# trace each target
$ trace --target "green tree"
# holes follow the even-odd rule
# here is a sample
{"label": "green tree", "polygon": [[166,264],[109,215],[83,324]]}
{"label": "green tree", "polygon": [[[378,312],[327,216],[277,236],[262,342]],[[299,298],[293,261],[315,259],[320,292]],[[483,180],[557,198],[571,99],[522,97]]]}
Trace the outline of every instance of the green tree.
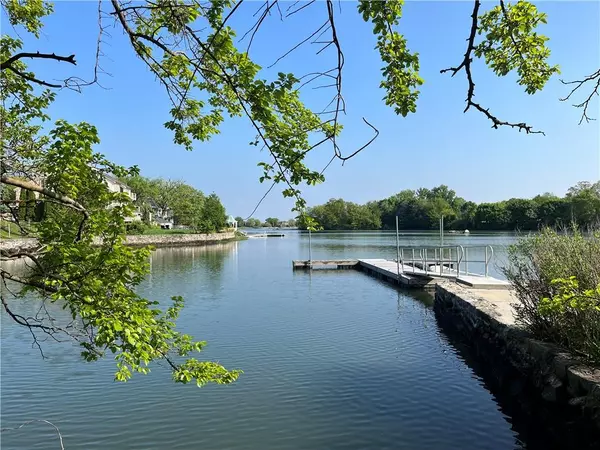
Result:
{"label": "green tree", "polygon": [[443,216],[449,224],[456,216],[456,215],[450,204],[445,198],[441,197],[433,197],[427,202],[426,206],[427,210],[427,214],[430,220],[430,227],[433,228],[439,227],[439,221]]}
{"label": "green tree", "polygon": [[[71,124],[60,119],[52,125],[42,123],[50,117],[45,112],[56,95],[48,89],[40,91],[33,86],[55,87],[50,83],[44,84],[28,71],[20,52],[22,41],[3,34],[0,43],[0,111],[2,151],[1,182],[5,185],[21,188],[24,197],[36,192],[55,206],[37,228],[36,233],[41,245],[36,251],[20,253],[19,257],[27,258],[32,270],[25,273],[11,273],[4,264],[0,272],[3,281],[23,288],[23,292],[35,291],[39,297],[61,303],[71,314],[71,323],[60,324],[42,308],[35,320],[18,314],[20,297],[3,290],[0,295],[4,312],[19,325],[26,327],[34,334],[67,335],[79,342],[82,357],[89,362],[109,354],[113,355],[117,365],[115,380],[126,381],[135,373],[148,373],[154,361],[163,360],[172,370],[173,380],[183,383],[196,382],[199,386],[209,382],[230,383],[236,379],[240,372],[227,370],[219,363],[199,360],[194,357],[206,344],[176,330],[175,321],[183,306],[183,299],[175,296],[163,312],[157,302],[139,296],[137,287],[149,271],[149,250],[128,248],[124,244],[126,228],[124,219],[134,211],[128,195],[110,192],[104,181],[105,173],[120,177],[134,176],[137,172],[114,165],[92,149],[100,142],[95,127],[86,123]],[[20,2],[2,2],[13,25],[22,27],[38,36],[41,28],[41,17],[52,11],[51,6],[35,0]],[[17,256],[9,251],[2,250],[3,261]],[[74,63],[74,57],[52,57],[66,63]],[[43,185],[36,181],[43,177]]]}
{"label": "green tree", "polygon": [[245,223],[247,227],[254,228],[258,228],[260,227],[262,223],[259,219],[255,218],[249,218]]}
{"label": "green tree", "polygon": [[503,230],[507,228],[508,218],[506,209],[503,203],[482,203],[477,206],[474,219],[476,227],[479,229],[492,230]]}
{"label": "green tree", "polygon": [[270,218],[265,219],[265,224],[269,227],[279,227],[280,225],[280,220],[276,218],[272,217],[268,217]]}
{"label": "green tree", "polygon": [[187,226],[194,228],[200,228],[201,224],[204,219],[204,206],[206,199],[202,192],[181,182],[175,184],[170,192],[170,198],[168,205],[173,215],[174,223]]}
{"label": "green tree", "polygon": [[245,221],[244,220],[241,216],[236,216],[235,219],[237,223],[238,227],[243,227],[245,225]]}
{"label": "green tree", "polygon": [[158,193],[157,190],[157,184],[147,178],[137,175],[126,177],[121,180],[132,190],[136,197],[134,203],[139,209],[142,216],[142,220],[149,225],[153,210],[152,206],[155,202]]}
{"label": "green tree", "polygon": [[538,228],[538,222],[536,204],[533,200],[523,199],[517,199],[513,198],[505,202],[505,207],[507,215],[507,227],[510,229],[515,229],[530,230]]}
{"label": "green tree", "polygon": [[203,232],[217,232],[225,228],[227,218],[225,209],[216,193],[212,193],[204,201],[202,212],[202,218],[198,227]]}
{"label": "green tree", "polygon": [[592,224],[600,222],[600,181],[593,184],[588,182],[581,182],[569,189],[566,197],[570,204],[572,209],[573,219],[581,226],[588,226]]}
{"label": "green tree", "polygon": [[167,180],[160,178],[156,179],[152,179],[151,181],[153,196],[153,201],[156,207],[161,211],[168,211],[177,200],[177,191],[185,184],[181,181],[177,180]]}
{"label": "green tree", "polygon": [[477,206],[474,202],[470,201],[461,202],[458,208],[458,216],[451,224],[451,229],[475,229],[475,215],[477,210]]}

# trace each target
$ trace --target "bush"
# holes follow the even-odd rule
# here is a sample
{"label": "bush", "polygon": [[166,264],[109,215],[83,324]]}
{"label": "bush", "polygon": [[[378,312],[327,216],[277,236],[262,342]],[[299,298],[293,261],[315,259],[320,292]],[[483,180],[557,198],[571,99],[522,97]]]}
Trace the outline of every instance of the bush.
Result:
{"label": "bush", "polygon": [[538,338],[556,343],[600,365],[600,233],[598,229],[586,235],[576,228],[559,232],[545,228],[540,234],[523,238],[517,243],[509,247],[507,267],[502,270],[515,289],[518,302],[516,306],[516,318]]}
{"label": "bush", "polygon": [[131,222],[126,225],[127,230],[127,234],[134,235],[138,235],[143,234],[147,231],[148,227],[147,225],[140,221],[133,221],[135,222]]}

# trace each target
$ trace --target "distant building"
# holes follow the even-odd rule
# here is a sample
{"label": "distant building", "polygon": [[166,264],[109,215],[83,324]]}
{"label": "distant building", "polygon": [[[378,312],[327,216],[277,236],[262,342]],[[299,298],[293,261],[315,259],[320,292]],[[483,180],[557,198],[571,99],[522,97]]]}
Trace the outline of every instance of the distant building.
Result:
{"label": "distant building", "polygon": [[[129,186],[122,182],[112,175],[103,174],[107,186],[110,192],[119,192],[127,194],[132,201],[136,201],[136,195]],[[9,206],[12,208],[19,208],[21,200],[22,188],[16,187],[14,191],[14,201]],[[126,222],[142,221],[142,215],[138,208],[136,208],[133,216],[124,218]],[[31,180],[36,184],[43,187],[45,183],[45,177],[38,174]],[[33,192],[36,201],[41,200],[40,193],[36,192]],[[110,206],[114,206],[118,203],[114,203]]]}
{"label": "distant building", "polygon": [[169,208],[162,208],[157,205],[153,202],[149,202],[152,209],[152,212],[150,220],[157,225],[164,229],[172,229],[174,226],[174,216],[172,210]]}
{"label": "distant building", "polygon": [[237,222],[234,218],[234,217],[230,215],[227,219],[227,226],[233,228],[237,230],[238,226]]}
{"label": "distant building", "polygon": [[[110,192],[118,193],[118,192],[127,194],[131,201],[135,201],[137,197],[130,187],[125,184],[112,175],[105,174],[104,178]],[[133,222],[140,221],[143,219],[141,211],[136,207],[135,211],[133,215],[125,218],[125,222]],[[117,205],[117,203],[113,203],[111,206]]]}

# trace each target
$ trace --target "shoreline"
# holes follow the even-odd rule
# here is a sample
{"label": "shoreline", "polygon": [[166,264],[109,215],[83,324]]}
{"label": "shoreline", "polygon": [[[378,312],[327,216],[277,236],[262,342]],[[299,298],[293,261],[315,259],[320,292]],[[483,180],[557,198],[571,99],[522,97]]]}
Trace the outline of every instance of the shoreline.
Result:
{"label": "shoreline", "polygon": [[[240,239],[236,235],[234,231],[229,231],[225,232],[204,234],[203,233],[191,234],[168,234],[146,235],[127,235],[125,241],[125,245],[133,247],[142,247],[151,246],[155,248],[193,246],[209,245],[215,243],[224,243]],[[4,239],[0,241],[0,250],[10,252],[21,252],[34,250],[38,244],[37,238],[15,238],[13,239]]]}
{"label": "shoreline", "polygon": [[449,282],[436,283],[435,291],[434,312],[438,322],[464,357],[476,362],[481,374],[494,392],[512,407],[513,411],[552,434],[554,440],[567,448],[598,448],[600,432],[600,370],[553,344],[535,339],[515,322],[511,303],[517,299],[496,298],[493,291],[472,290]]}

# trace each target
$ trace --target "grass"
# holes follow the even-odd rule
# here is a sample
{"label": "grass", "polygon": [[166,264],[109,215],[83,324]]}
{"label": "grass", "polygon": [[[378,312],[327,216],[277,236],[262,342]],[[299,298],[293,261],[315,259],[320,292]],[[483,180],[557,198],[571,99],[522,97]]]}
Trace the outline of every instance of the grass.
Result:
{"label": "grass", "polygon": [[152,227],[145,230],[143,234],[146,235],[167,235],[188,234],[198,234],[193,231],[195,230],[187,229],[165,229],[154,227]]}
{"label": "grass", "polygon": [[[157,227],[149,227],[144,229],[143,235],[172,235],[195,234],[205,234],[199,232],[192,229],[164,229]],[[230,231],[228,228],[219,232],[223,232]]]}
{"label": "grass", "polygon": [[[9,239],[27,237],[32,237],[32,234],[23,235],[19,226],[12,222],[4,220],[0,220],[0,239]],[[34,233],[33,227],[29,227],[30,233]]]}

